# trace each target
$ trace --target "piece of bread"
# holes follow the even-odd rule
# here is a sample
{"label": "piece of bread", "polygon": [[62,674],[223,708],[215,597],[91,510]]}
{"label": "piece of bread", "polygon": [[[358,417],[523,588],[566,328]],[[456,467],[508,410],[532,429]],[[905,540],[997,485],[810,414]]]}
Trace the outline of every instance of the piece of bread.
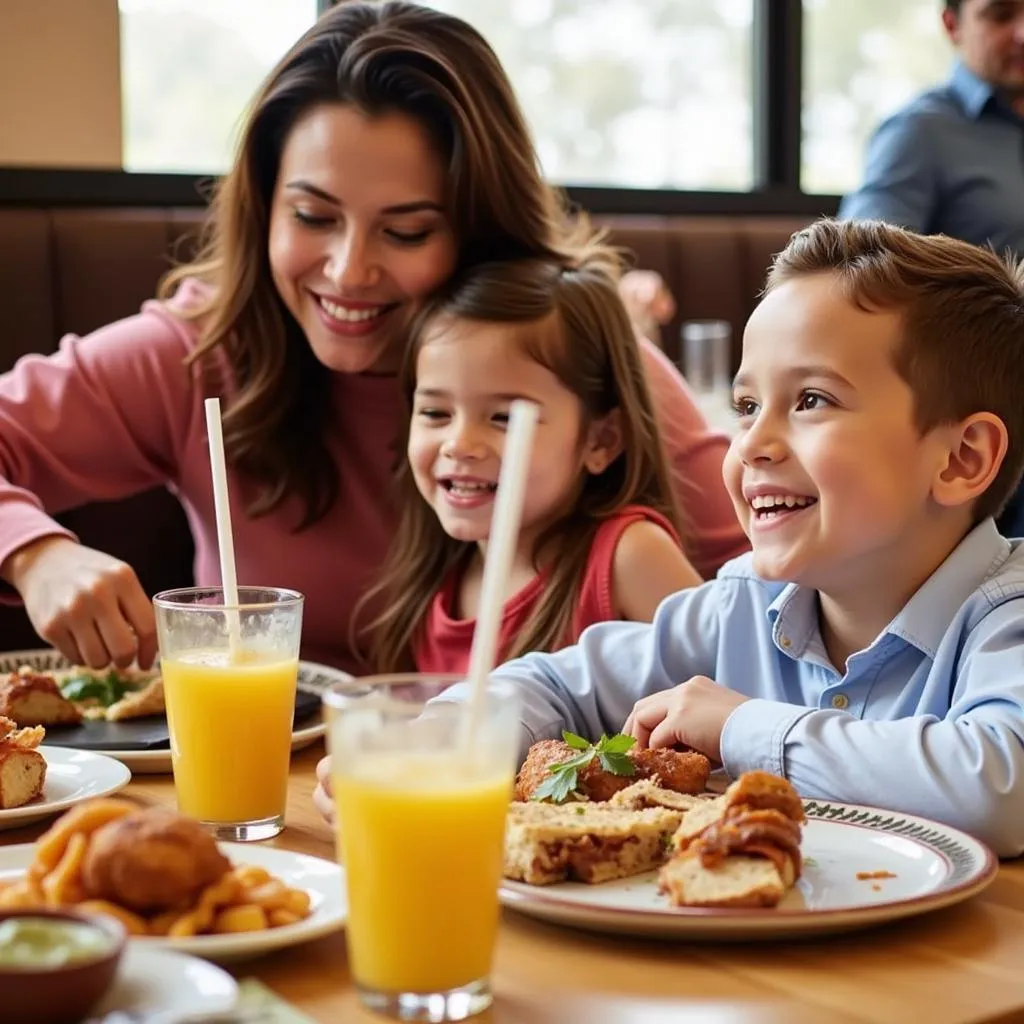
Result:
{"label": "piece of bread", "polygon": [[728,857],[715,867],[704,867],[698,853],[672,857],[659,872],[659,886],[674,906],[711,907],[775,907],[793,884],[791,869],[784,879],[772,861],[761,857],[738,855]]}
{"label": "piece of bread", "polygon": [[636,810],[586,802],[576,802],[562,805],[539,803],[514,803],[510,806],[506,828],[504,875],[538,886],[573,879],[589,883],[597,883],[638,874],[655,868],[664,862],[668,841],[680,823],[681,812],[659,807]]}
{"label": "piece of bread", "polygon": [[679,827],[671,839],[670,848],[675,853],[681,853],[689,846],[690,842],[711,825],[719,821],[724,815],[726,808],[724,797],[719,796],[702,802],[700,806],[694,808],[683,817]]}
{"label": "piece of bread", "polygon": [[9,718],[22,727],[40,725],[49,727],[79,723],[82,718],[81,711],[71,702],[64,697],[54,679],[47,675],[34,672],[24,666],[19,672],[9,674],[6,678],[0,681],[0,715]]}
{"label": "piece of bread", "polygon": [[651,778],[641,779],[613,794],[607,802],[609,805],[634,810],[650,807],[662,807],[686,813],[699,806],[707,804],[715,798],[683,793],[661,787],[658,775]]}
{"label": "piece of bread", "polygon": [[0,811],[23,806],[38,798],[42,794],[45,782],[47,764],[45,760],[38,750],[20,746],[10,743],[0,743]]}
{"label": "piece of bread", "polygon": [[746,773],[730,785],[724,794],[688,811],[670,841],[672,855],[659,874],[659,885],[674,905],[712,907],[741,906],[775,906],[800,875],[802,864],[800,845],[804,812],[801,799],[786,779],[763,772]]}
{"label": "piece of bread", "polygon": [[105,716],[107,721],[122,721],[166,713],[166,707],[162,677],[158,676],[151,679],[140,689],[126,693],[124,697],[106,709]]}

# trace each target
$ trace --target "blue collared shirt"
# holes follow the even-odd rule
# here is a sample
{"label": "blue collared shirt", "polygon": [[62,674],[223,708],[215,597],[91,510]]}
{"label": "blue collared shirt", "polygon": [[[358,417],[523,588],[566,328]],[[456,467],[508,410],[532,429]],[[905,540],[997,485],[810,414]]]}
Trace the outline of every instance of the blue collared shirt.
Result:
{"label": "blue collared shirt", "polygon": [[990,519],[974,528],[869,647],[849,657],[845,674],[832,666],[819,633],[817,592],[800,586],[765,582],[753,574],[750,554],[726,564],[716,579],[665,599],[651,624],[612,622],[591,626],[576,645],[555,654],[532,654],[499,667],[494,676],[515,681],[523,697],[523,754],[534,740],[557,737],[563,728],[591,738],[619,731],[637,699],[703,674],[750,698],[728,718],[720,745],[728,775],[759,769],[786,776],[802,795],[872,805],[940,820],[979,836],[1004,857],[1024,852],[1024,545],[1001,537]]}
{"label": "blue collared shirt", "polygon": [[838,215],[845,219],[879,219],[926,234],[943,233],[976,244],[991,243],[998,253],[1007,249],[1024,256],[1024,123],[989,85],[958,62],[947,83],[926,92],[879,125],[868,146],[864,181],[860,188],[844,198]]}

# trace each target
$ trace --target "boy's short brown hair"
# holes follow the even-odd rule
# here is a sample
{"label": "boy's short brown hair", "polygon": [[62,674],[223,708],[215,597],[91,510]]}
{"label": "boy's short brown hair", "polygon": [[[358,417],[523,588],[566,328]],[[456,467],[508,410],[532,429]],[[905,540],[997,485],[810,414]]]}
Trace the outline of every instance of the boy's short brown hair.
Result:
{"label": "boy's short brown hair", "polygon": [[902,339],[895,355],[895,368],[914,393],[916,424],[921,433],[983,411],[997,415],[1007,427],[1008,449],[1000,470],[974,508],[976,522],[999,513],[1017,487],[1024,469],[1024,261],[942,235],[923,236],[882,222],[823,219],[794,234],[769,271],[765,292],[794,277],[823,272],[835,273],[846,298],[859,309],[899,311],[903,319]]}

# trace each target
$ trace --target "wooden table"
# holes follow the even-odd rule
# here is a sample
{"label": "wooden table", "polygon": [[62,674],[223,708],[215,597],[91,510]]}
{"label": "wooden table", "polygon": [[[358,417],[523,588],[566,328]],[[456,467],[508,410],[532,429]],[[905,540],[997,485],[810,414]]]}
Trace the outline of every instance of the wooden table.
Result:
{"label": "wooden table", "polygon": [[[902,923],[835,938],[748,945],[698,945],[612,938],[546,925],[506,911],[501,928],[494,971],[496,1005],[475,1020],[497,1024],[655,1024],[685,1020],[686,1024],[721,1024],[841,1022],[958,1024],[1024,1020],[1024,860],[1004,864],[994,885],[972,901]],[[381,1019],[360,1008],[349,974],[343,933],[237,965],[236,975],[256,977],[315,1020],[327,1024],[380,1024]],[[334,839],[311,804],[315,765],[323,750],[319,744],[294,758],[286,830],[271,845],[332,859]],[[126,794],[142,801],[174,805],[172,777],[140,775],[131,783]],[[46,825],[0,833],[0,845],[33,841]]]}

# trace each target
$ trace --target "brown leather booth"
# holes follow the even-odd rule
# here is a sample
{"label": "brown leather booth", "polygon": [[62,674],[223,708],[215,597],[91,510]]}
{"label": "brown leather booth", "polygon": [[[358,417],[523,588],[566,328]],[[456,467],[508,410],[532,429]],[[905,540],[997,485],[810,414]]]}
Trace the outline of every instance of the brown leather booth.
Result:
{"label": "brown leather booth", "polygon": [[[64,333],[84,334],[110,321],[133,313],[153,294],[157,280],[176,258],[184,258],[191,250],[202,215],[201,209],[107,208],[0,208],[0,373],[28,352],[53,352]],[[611,241],[631,251],[638,266],[659,270],[678,300],[678,314],[662,335],[664,347],[673,358],[677,357],[680,324],[687,319],[720,318],[732,323],[736,356],[744,323],[757,300],[770,259],[807,220],[799,218],[648,217],[621,216],[597,220],[609,229]],[[133,564],[148,592],[191,582],[192,544],[181,508],[169,493],[159,489],[127,500],[62,511],[60,517],[87,544],[109,552]],[[41,644],[20,609],[0,608],[0,650]]]}

